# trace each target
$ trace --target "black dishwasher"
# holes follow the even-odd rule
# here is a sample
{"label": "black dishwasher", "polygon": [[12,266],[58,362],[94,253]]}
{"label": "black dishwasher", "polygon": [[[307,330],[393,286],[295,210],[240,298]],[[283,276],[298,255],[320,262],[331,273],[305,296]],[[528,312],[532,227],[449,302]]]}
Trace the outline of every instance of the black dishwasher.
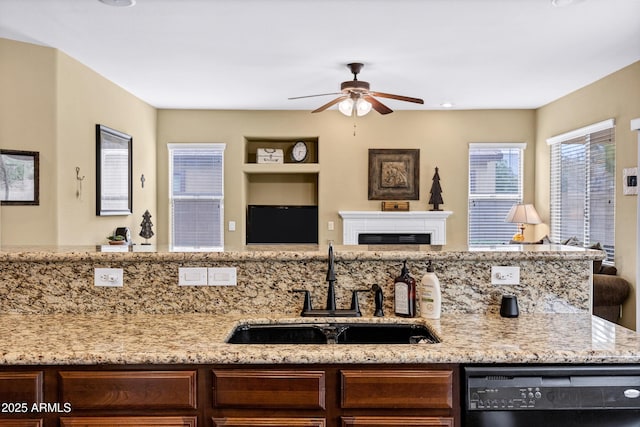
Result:
{"label": "black dishwasher", "polygon": [[539,366],[468,366],[464,368],[463,427],[605,427],[640,427],[640,366],[621,365]]}

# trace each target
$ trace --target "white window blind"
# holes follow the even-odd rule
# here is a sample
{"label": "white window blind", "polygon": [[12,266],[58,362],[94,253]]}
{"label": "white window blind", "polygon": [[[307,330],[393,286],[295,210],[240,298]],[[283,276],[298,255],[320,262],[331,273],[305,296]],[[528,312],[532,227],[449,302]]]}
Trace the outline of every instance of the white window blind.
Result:
{"label": "white window blind", "polygon": [[169,144],[170,172],[170,187],[169,191],[171,224],[171,246],[173,250],[198,251],[213,251],[224,250],[224,217],[223,213],[224,201],[224,144]]}
{"label": "white window blind", "polygon": [[491,245],[508,243],[518,230],[517,224],[504,222],[510,209],[514,204],[523,202],[522,187],[523,151],[527,144],[507,144],[471,143],[469,147],[469,178],[468,241],[469,245]]}
{"label": "white window blind", "polygon": [[582,246],[590,246],[599,242],[607,254],[606,263],[613,263],[615,252],[615,148],[614,124],[611,120],[578,130],[549,140],[551,147],[551,204],[550,208],[551,230],[551,239],[560,242],[575,238]]}

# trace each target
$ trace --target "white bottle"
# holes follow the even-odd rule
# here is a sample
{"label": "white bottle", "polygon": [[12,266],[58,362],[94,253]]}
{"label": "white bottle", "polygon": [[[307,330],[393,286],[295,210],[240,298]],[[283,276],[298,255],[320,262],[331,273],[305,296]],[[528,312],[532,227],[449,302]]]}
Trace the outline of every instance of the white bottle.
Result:
{"label": "white bottle", "polygon": [[420,312],[422,317],[430,319],[439,319],[441,314],[441,289],[439,280],[434,271],[434,269],[430,260],[427,265],[427,271],[422,278],[420,290]]}

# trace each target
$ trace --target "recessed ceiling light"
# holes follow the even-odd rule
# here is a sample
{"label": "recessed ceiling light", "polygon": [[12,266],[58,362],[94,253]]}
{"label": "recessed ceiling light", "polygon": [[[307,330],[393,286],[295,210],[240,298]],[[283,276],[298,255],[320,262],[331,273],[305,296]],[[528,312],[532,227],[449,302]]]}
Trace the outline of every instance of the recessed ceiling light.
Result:
{"label": "recessed ceiling light", "polygon": [[564,7],[576,4],[581,2],[584,0],[551,0],[551,4],[555,7]]}
{"label": "recessed ceiling light", "polygon": [[440,104],[440,106],[443,108],[451,108],[453,107],[453,103],[449,102],[445,102]]}
{"label": "recessed ceiling light", "polygon": [[101,2],[107,5],[117,7],[130,7],[135,5],[136,1],[134,0],[98,0]]}

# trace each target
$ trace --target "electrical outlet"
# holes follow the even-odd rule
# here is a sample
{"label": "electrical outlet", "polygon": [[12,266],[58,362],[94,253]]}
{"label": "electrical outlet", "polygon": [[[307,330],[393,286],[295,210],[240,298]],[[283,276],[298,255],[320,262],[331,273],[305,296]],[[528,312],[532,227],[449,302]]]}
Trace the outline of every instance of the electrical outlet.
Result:
{"label": "electrical outlet", "polygon": [[207,268],[203,267],[192,268],[184,267],[179,267],[179,280],[178,285],[183,286],[207,286]]}
{"label": "electrical outlet", "polygon": [[208,268],[208,286],[237,286],[237,271],[236,267],[227,267],[225,268],[220,267],[216,268]]}
{"label": "electrical outlet", "polygon": [[491,284],[496,285],[516,285],[520,284],[520,267],[500,266],[492,266],[491,271]]}
{"label": "electrical outlet", "polygon": [[94,286],[113,287],[123,287],[123,268],[94,268]]}

